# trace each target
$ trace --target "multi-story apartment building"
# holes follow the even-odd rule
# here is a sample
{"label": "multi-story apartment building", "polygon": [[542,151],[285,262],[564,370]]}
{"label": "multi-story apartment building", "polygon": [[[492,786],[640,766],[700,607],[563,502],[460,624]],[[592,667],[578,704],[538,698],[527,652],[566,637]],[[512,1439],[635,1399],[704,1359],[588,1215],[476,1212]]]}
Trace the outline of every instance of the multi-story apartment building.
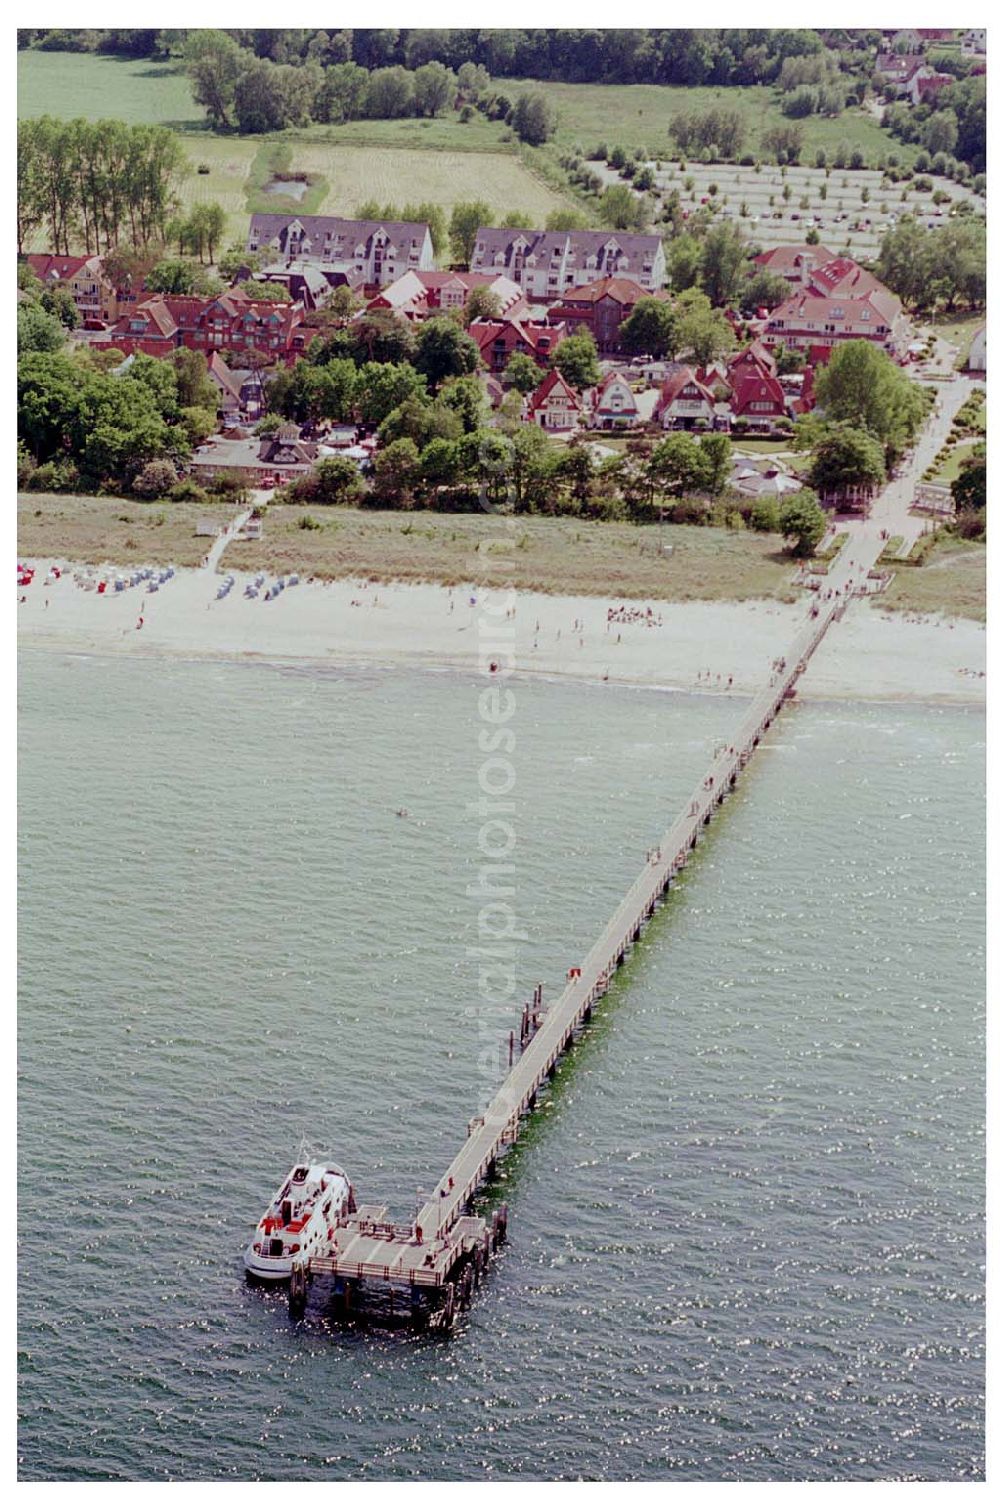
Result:
{"label": "multi-story apartment building", "polygon": [[623,277],[635,282],[648,294],[661,288],[667,271],[662,243],[658,235],[629,233],[622,231],[553,231],[481,228],[477,232],[471,265],[471,270],[501,272],[521,287],[529,300],[545,303],[562,297],[571,289],[609,277]]}
{"label": "multi-story apartment building", "polygon": [[322,216],[256,213],[252,216],[247,243],[248,252],[278,258],[286,265],[299,261],[311,262],[321,267],[331,284],[347,283],[353,287],[389,285],[409,270],[430,269],[434,266],[433,246],[428,224],[398,222],[358,221]]}

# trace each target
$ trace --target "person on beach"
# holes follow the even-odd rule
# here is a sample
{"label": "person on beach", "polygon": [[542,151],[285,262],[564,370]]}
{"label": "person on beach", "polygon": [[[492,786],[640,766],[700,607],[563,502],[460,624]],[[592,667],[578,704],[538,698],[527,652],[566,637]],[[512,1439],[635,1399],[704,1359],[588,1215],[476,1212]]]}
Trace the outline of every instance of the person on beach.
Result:
{"label": "person on beach", "polygon": [[140,630],[143,628],[144,622],[143,614],[141,612],[137,620],[136,629]]}

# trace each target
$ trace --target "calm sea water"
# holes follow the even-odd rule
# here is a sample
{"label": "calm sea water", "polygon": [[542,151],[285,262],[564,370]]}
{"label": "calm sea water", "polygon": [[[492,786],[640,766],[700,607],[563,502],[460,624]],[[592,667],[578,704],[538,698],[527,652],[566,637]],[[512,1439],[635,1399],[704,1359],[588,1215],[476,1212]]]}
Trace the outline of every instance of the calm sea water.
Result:
{"label": "calm sea water", "polygon": [[282,1296],[246,1286],[239,1255],[304,1133],[341,1158],[364,1198],[405,1216],[449,1160],[484,1092],[483,1064],[537,979],[551,988],[582,953],[741,706],[728,701],[539,681],[516,686],[518,999],[477,1017],[473,880],[476,874],[477,681],[449,674],[305,671],[245,665],[64,657],[31,650],[22,656],[20,808],[20,1474],[25,1479],[766,1479],[983,1478],[984,716],[950,708],[800,704],[783,718],[506,1164],[512,1234],[467,1318],[448,1339],[328,1330],[317,1316],[292,1325]]}

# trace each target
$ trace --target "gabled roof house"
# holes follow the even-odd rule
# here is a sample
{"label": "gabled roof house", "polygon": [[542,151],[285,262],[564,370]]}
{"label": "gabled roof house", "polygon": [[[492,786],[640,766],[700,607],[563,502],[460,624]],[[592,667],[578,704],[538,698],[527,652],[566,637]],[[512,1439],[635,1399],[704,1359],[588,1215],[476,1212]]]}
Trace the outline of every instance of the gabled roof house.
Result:
{"label": "gabled roof house", "polygon": [[550,431],[561,431],[574,430],[581,424],[584,403],[558,370],[551,370],[543,382],[528,399],[526,414],[527,419]]}

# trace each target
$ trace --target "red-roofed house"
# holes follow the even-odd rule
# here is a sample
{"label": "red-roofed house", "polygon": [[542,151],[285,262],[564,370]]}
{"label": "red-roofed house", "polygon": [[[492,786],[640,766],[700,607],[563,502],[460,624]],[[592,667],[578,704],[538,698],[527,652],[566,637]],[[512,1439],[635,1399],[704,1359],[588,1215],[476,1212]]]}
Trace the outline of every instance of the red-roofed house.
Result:
{"label": "red-roofed house", "polygon": [[833,251],[821,245],[806,246],[800,245],[778,245],[754,257],[754,263],[760,270],[767,270],[782,276],[793,288],[806,285],[813,270],[836,258]]}
{"label": "red-roofed house", "polygon": [[921,56],[896,54],[880,54],[876,63],[876,72],[882,74],[886,81],[886,92],[898,98],[907,97],[915,105],[947,84],[954,82],[952,75],[940,73]]}
{"label": "red-roofed house", "polygon": [[698,379],[694,368],[682,364],[670,372],[664,382],[653,415],[653,420],[666,429],[688,429],[699,423],[712,425],[715,413],[715,398],[711,390]]}
{"label": "red-roofed house", "polygon": [[527,406],[527,419],[550,431],[565,431],[578,429],[582,418],[583,404],[579,396],[568,384],[558,370],[551,370],[543,382],[530,397]]}
{"label": "red-roofed house", "polygon": [[46,286],[63,285],[68,287],[83,321],[107,323],[117,318],[118,308],[117,294],[114,287],[104,274],[101,256],[64,256],[33,254],[26,257],[27,263]]}
{"label": "red-roofed house", "polygon": [[749,373],[773,377],[777,374],[776,360],[770,352],[759,340],[755,341],[729,360],[726,369],[726,379],[729,384],[734,376]]}
{"label": "red-roofed house", "polygon": [[552,353],[567,335],[568,331],[564,323],[530,322],[517,319],[499,320],[476,320],[469,324],[467,331],[476,342],[486,368],[493,373],[501,372],[514,352],[524,353],[542,368],[547,368]]}
{"label": "red-roofed house", "polygon": [[595,392],[591,422],[594,427],[605,429],[630,428],[638,423],[640,414],[635,395],[629,383],[620,373],[612,371],[604,379]]}
{"label": "red-roofed house", "polygon": [[856,298],[871,292],[886,290],[883,284],[871,273],[846,256],[838,256],[813,269],[807,277],[807,289],[819,295]]}
{"label": "red-roofed house", "polygon": [[161,357],[180,345],[210,352],[228,350],[261,354],[290,363],[306,349],[319,330],[302,326],[303,308],[297,304],[250,301],[238,286],[215,298],[156,295],[130,307],[118,319],[111,331],[112,343],[127,353],[138,352]]}
{"label": "red-roofed house", "polygon": [[748,367],[730,371],[731,396],[730,408],[733,419],[746,421],[751,429],[770,432],[780,420],[787,417],[785,394],[776,376]]}
{"label": "red-roofed house", "polygon": [[951,86],[955,81],[952,75],[932,71],[918,74],[915,80],[915,95],[910,94],[915,104],[921,104],[936,98],[939,92],[943,89]]}
{"label": "red-roofed house", "polygon": [[910,326],[899,299],[882,287],[857,295],[821,295],[811,292],[798,292],[774,310],[761,330],[761,340],[767,348],[772,349],[783,343],[789,348],[804,348],[811,363],[828,356],[828,351],[845,340],[863,338],[883,348],[894,357],[900,359],[905,355],[910,339]]}
{"label": "red-roofed house", "polygon": [[550,309],[550,315],[567,323],[570,333],[590,332],[601,354],[612,355],[621,352],[619,333],[620,326],[631,314],[637,302],[654,294],[630,278],[610,276],[565,291],[560,301]]}
{"label": "red-roofed house", "polygon": [[384,287],[369,304],[369,310],[385,309],[393,311],[413,321],[422,321],[441,312],[452,310],[464,311],[470,293],[477,288],[487,289],[498,299],[502,317],[516,317],[528,312],[521,288],[504,274],[423,270],[408,270],[394,282]]}
{"label": "red-roofed house", "polygon": [[923,58],[912,51],[906,52],[891,51],[877,54],[875,72],[885,79],[889,92],[900,94],[907,92],[911,80],[919,69],[926,66]]}

